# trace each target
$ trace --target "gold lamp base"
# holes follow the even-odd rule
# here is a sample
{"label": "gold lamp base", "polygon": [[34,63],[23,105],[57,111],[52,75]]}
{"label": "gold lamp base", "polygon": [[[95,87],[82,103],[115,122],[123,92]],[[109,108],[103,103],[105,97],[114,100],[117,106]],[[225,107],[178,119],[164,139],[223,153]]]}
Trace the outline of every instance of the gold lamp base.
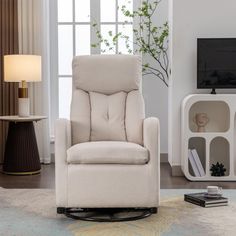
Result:
{"label": "gold lamp base", "polygon": [[21,83],[22,85],[23,86],[18,89],[18,97],[21,98],[28,98],[28,90],[27,86],[26,81],[22,81]]}
{"label": "gold lamp base", "polygon": [[28,98],[28,88],[18,88],[18,97],[21,98]]}

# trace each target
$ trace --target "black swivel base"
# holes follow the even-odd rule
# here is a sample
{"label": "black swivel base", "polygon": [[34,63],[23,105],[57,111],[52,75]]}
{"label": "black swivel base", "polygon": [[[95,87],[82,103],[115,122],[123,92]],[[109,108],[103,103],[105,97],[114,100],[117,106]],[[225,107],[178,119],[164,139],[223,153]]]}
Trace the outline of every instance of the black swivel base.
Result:
{"label": "black swivel base", "polygon": [[57,209],[57,213],[60,214],[64,214],[68,217],[74,219],[86,221],[103,222],[113,222],[132,221],[142,219],[157,213],[157,208],[66,208],[60,207],[58,208]]}

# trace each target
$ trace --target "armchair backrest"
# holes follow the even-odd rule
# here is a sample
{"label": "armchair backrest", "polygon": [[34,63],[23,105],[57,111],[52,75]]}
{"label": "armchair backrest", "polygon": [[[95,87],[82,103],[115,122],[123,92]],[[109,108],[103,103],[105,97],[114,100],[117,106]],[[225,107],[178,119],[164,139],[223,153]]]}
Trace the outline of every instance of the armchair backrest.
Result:
{"label": "armchair backrest", "polygon": [[143,98],[140,89],[140,85],[142,76],[141,69],[141,57],[132,55],[93,55],[89,56],[79,56],[74,58],[72,63],[73,73],[73,87],[71,107],[72,139],[72,144],[93,141],[127,141],[142,144],[142,128],[143,120],[145,115]]}

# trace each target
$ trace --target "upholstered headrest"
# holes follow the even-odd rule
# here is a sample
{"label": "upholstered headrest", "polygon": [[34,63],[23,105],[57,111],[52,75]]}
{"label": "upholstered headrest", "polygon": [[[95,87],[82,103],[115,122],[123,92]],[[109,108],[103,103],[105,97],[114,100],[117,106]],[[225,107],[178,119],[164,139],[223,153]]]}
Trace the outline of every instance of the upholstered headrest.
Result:
{"label": "upholstered headrest", "polygon": [[89,56],[78,56],[73,59],[72,68],[73,66],[73,82],[74,88],[106,94],[109,95],[121,91],[129,92],[133,90],[139,89],[141,77],[141,57],[132,55],[93,55]]}

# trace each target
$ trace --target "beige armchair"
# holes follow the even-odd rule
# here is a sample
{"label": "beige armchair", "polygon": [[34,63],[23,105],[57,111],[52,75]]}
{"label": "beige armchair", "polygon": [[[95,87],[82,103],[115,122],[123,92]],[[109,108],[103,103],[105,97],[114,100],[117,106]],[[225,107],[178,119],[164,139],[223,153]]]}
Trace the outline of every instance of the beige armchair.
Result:
{"label": "beige armchair", "polygon": [[160,179],[160,137],[159,122],[157,118],[149,118],[145,119],[144,104],[140,87],[141,79],[141,60],[140,56],[122,55],[94,55],[75,57],[73,61],[73,90],[70,120],[60,119],[56,121],[55,136],[56,187],[56,198],[57,212],[75,217],[75,213],[98,209],[104,209],[113,210],[122,209],[145,210],[145,216],[156,212],[159,205]]}

